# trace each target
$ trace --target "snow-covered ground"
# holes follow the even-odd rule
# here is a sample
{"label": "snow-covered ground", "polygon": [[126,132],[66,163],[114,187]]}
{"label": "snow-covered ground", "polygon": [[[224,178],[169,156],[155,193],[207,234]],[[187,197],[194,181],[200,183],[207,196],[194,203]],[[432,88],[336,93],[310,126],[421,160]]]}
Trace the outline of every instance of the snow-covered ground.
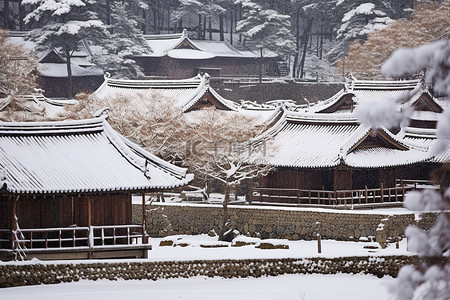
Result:
{"label": "snow-covered ground", "polygon": [[[241,236],[235,239],[235,241],[268,242],[279,244],[288,245],[290,249],[275,249],[269,250],[256,248],[252,245],[236,247],[203,248],[202,245],[223,244],[216,241],[218,237],[210,237],[206,235],[191,236],[181,235],[163,238],[151,239],[150,242],[153,246],[153,250],[149,251],[149,260],[156,261],[193,260],[203,259],[207,260],[222,259],[254,259],[277,258],[287,258],[330,257],[381,255],[410,255],[406,248],[406,239],[400,241],[398,250],[393,243],[385,249],[369,249],[375,247],[379,247],[379,244],[374,242],[346,242],[331,240],[322,240],[322,253],[318,255],[317,248],[317,241],[293,241],[277,239],[275,240],[262,240]],[[159,247],[160,240],[173,240],[177,244],[189,244],[186,247],[172,246]],[[370,248],[363,248],[369,246]]]}
{"label": "snow-covered ground", "polygon": [[[378,278],[371,275],[353,275],[345,274],[327,275],[313,274],[311,275],[286,275],[274,277],[222,279],[218,277],[194,277],[186,279],[162,279],[155,281],[144,280],[140,281],[128,280],[109,281],[105,280],[72,282],[53,285],[28,286],[0,289],[0,299],[43,299],[47,300],[58,299],[108,300],[123,299],[198,299],[284,299],[308,300],[343,299],[347,300],[361,299],[363,295],[365,300],[389,299],[386,284],[394,279],[390,277]],[[407,255],[411,253],[406,250],[406,240],[401,241],[398,250],[394,244],[385,249],[368,249],[363,247],[379,245],[372,242],[343,242],[332,240],[322,240],[322,254],[317,254],[317,241],[263,240],[277,244],[289,245],[289,249],[262,250],[250,245],[239,247],[231,247],[231,243],[218,242],[216,237],[205,235],[190,236],[179,235],[162,238],[149,239],[153,247],[145,261],[167,261],[233,259],[326,257],[381,255]],[[68,263],[68,261],[40,261],[34,260],[26,262],[0,262],[0,264]],[[240,241],[260,243],[262,240],[240,236],[233,241]],[[162,240],[172,240],[178,246],[158,246]],[[201,246],[221,245],[227,247],[205,248]],[[111,260],[115,262],[144,260]],[[70,263],[86,263],[86,261],[70,261]],[[105,262],[105,260],[95,261],[88,262]]]}
{"label": "snow-covered ground", "polygon": [[393,278],[387,277],[380,279],[370,275],[350,275],[346,274],[328,275],[286,275],[274,277],[231,279],[196,277],[185,279],[171,279],[152,281],[145,280],[139,281],[134,280],[126,281],[122,280],[116,281],[101,280],[97,281],[84,281],[54,285],[29,286],[0,289],[0,298],[6,300],[12,299],[17,300],[24,299],[67,300],[76,299],[91,300],[139,299],[170,300],[174,299],[193,300],[207,299],[212,300],[226,299],[291,300],[329,300],[334,299],[357,300],[364,298],[366,300],[380,300],[389,298],[386,285]]}
{"label": "snow-covered ground", "polygon": [[[148,241],[152,246],[152,250],[149,251],[149,259],[115,259],[110,262],[121,262],[160,261],[180,261],[203,260],[242,259],[267,259],[300,258],[322,257],[327,258],[351,256],[379,256],[402,255],[412,255],[416,253],[407,252],[407,247],[406,238],[399,242],[399,249],[396,248],[395,244],[391,244],[385,249],[381,249],[378,243],[372,242],[347,242],[332,240],[321,240],[322,252],[319,254],[317,250],[317,241],[292,241],[280,239],[267,239],[263,240],[241,236],[237,237],[233,242],[239,241],[252,242],[257,244],[261,242],[267,242],[277,245],[288,245],[290,249],[260,249],[255,247],[255,245],[250,245],[239,247],[231,247],[232,243],[222,242],[218,242],[216,237],[211,237],[205,234],[192,236],[190,235],[183,235],[169,236],[165,238],[152,238]],[[87,261],[83,260],[41,261],[34,259],[30,261],[18,262],[4,262],[0,261],[0,264],[51,264],[60,263],[64,264],[71,263],[75,264],[80,263],[93,262],[106,262],[109,260],[91,260]],[[160,241],[172,240],[176,246],[160,246]],[[213,245],[225,247],[210,247]]]}

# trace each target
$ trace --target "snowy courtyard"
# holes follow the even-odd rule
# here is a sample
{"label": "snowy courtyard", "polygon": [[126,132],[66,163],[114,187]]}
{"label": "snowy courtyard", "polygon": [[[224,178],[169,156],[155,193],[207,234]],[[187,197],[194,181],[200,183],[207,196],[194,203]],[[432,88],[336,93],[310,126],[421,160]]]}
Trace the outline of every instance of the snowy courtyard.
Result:
{"label": "snowy courtyard", "polygon": [[[116,281],[102,280],[91,281],[83,280],[78,282],[8,288],[0,290],[0,299],[28,299],[33,294],[33,299],[109,299],[226,299],[299,299],[303,300],[340,299],[361,299],[361,292],[370,290],[364,299],[388,299],[387,283],[392,281],[392,277],[386,276],[380,279],[372,275],[359,274],[355,275],[345,274],[326,275],[320,274],[299,275],[265,276],[258,278],[240,278],[226,279],[219,277],[210,278],[203,276],[187,278],[148,280],[121,280]],[[209,237],[208,235],[180,236],[150,239],[153,249],[149,253],[149,261],[188,261],[195,260],[242,259],[297,258],[320,257],[328,258],[350,256],[408,255],[405,240],[401,241],[398,250],[394,244],[385,249],[377,248],[377,244],[372,242],[342,242],[331,240],[322,240],[322,254],[317,254],[317,241],[263,240],[277,244],[287,245],[290,249],[275,249],[269,250],[259,249],[252,245],[234,247],[230,246],[237,241],[260,243],[260,239],[238,236],[233,243],[218,242],[216,237]],[[30,262],[10,262],[1,264],[17,264],[40,263],[44,264],[67,263],[67,261],[56,261],[47,262],[34,260]],[[174,246],[160,246],[160,241],[174,241]],[[73,263],[83,263],[83,261],[73,261]],[[134,260],[114,260],[119,261],[136,261]],[[214,245],[218,247],[209,248]]]}
{"label": "snowy courtyard", "polygon": [[17,300],[24,299],[30,299],[31,294],[33,299],[58,300],[63,299],[67,300],[76,299],[90,300],[141,299],[169,300],[178,299],[188,300],[209,299],[219,300],[224,299],[292,300],[320,300],[335,299],[358,300],[364,295],[365,300],[372,300],[388,299],[389,296],[386,285],[393,278],[379,278],[369,275],[350,275],[346,274],[330,275],[288,275],[273,277],[231,279],[196,277],[185,279],[172,279],[153,281],[122,281],[109,281],[105,280],[95,281],[84,281],[54,285],[45,285],[10,288],[0,290],[0,298],[6,300],[13,299]]}

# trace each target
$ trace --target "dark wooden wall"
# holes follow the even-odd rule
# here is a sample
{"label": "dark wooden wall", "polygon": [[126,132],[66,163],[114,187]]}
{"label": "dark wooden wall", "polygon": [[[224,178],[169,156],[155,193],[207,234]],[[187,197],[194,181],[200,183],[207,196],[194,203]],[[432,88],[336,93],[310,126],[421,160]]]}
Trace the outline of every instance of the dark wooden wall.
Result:
{"label": "dark wooden wall", "polygon": [[[169,57],[156,58],[146,57],[138,57],[134,59],[143,69],[146,76],[166,76],[175,79],[181,79],[190,78],[196,76],[199,68],[213,68],[220,69],[220,76],[228,76],[251,75],[256,77],[259,76],[259,59],[251,58],[226,58],[222,57],[202,60],[189,60],[173,59]],[[277,75],[278,69],[276,60],[267,58],[263,60],[263,75]]]}
{"label": "dark wooden wall", "polygon": [[[20,228],[43,228],[66,227],[76,224],[78,226],[88,226],[88,196],[84,194],[82,195],[63,195],[47,196],[39,195],[35,197],[31,195],[21,195],[16,204],[16,210]],[[119,225],[132,224],[132,217],[131,194],[127,193],[110,193],[112,194],[90,195],[91,201],[91,219],[92,225]],[[12,201],[6,196],[1,196],[0,201],[1,216],[0,217],[0,226],[8,229],[11,225]]]}
{"label": "dark wooden wall", "polygon": [[332,191],[339,190],[362,189],[366,186],[369,188],[379,188],[382,182],[385,188],[390,187],[395,187],[396,179],[424,180],[428,180],[433,166],[428,164],[414,165],[401,167],[387,168],[353,169],[340,167],[336,169],[308,169],[280,168],[259,180],[260,187],[281,188],[291,188],[319,190],[323,189]]}
{"label": "dark wooden wall", "polygon": [[333,170],[325,169],[305,169],[283,168],[279,168],[267,176],[260,179],[260,187],[296,188],[303,189],[313,189],[322,190],[320,189],[332,190],[334,177]]}

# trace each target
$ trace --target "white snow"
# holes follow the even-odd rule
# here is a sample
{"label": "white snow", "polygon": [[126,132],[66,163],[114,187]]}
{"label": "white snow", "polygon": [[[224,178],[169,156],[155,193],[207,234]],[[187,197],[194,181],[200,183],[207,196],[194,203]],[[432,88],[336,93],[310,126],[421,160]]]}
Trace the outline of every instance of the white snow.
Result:
{"label": "white snow", "polygon": [[4,299],[27,300],[31,298],[50,300],[93,299],[97,300],[134,299],[162,299],[166,300],[179,299],[188,300],[211,299],[218,300],[225,299],[272,300],[276,299],[291,300],[309,300],[332,299],[360,300],[363,294],[365,300],[372,300],[388,299],[387,284],[394,280],[389,277],[380,279],[370,275],[349,275],[345,274],[331,275],[286,275],[274,277],[231,279],[196,277],[185,279],[170,279],[153,281],[145,280],[140,281],[134,280],[126,281],[122,280],[116,281],[101,280],[97,281],[84,281],[51,285],[28,286],[0,289],[0,297]]}
{"label": "white snow", "polygon": [[[148,260],[153,261],[175,261],[198,260],[199,258],[207,260],[226,259],[262,259],[301,258],[322,257],[329,258],[349,256],[366,256],[371,255],[375,256],[390,255],[410,255],[415,253],[408,252],[406,248],[406,240],[400,241],[398,250],[393,243],[384,249],[365,249],[364,246],[380,246],[374,242],[346,242],[331,240],[322,240],[322,254],[317,254],[317,241],[293,241],[280,239],[274,240],[261,240],[257,238],[251,238],[243,236],[239,236],[232,242],[241,241],[258,244],[262,242],[268,242],[277,245],[287,245],[290,249],[274,249],[270,250],[255,248],[255,245],[250,245],[239,247],[230,247],[202,248],[201,245],[213,245],[214,243],[223,245],[223,242],[218,242],[216,237],[210,237],[207,235],[204,234],[195,236],[180,235],[163,238],[154,238],[149,241],[152,246]],[[163,240],[172,240],[179,244],[188,244],[188,247],[160,247],[159,244]]]}
{"label": "white snow", "polygon": [[361,14],[368,15],[372,13],[373,13],[373,8],[374,10],[375,6],[373,3],[364,3],[353,9],[351,10],[345,14],[342,20],[342,22],[346,22],[356,15],[363,15]]}

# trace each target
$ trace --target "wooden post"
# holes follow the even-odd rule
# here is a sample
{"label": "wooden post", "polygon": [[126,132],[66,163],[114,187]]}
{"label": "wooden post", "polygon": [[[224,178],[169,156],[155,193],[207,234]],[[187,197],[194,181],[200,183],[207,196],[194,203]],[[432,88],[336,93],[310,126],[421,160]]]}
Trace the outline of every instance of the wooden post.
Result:
{"label": "wooden post", "polygon": [[383,182],[381,182],[380,185],[381,203],[384,203],[384,195]]}
{"label": "wooden post", "polygon": [[308,197],[309,199],[309,204],[311,204],[311,189],[309,189]]}
{"label": "wooden post", "polygon": [[404,201],[405,191],[405,187],[403,182],[403,178],[402,181],[402,201]]}
{"label": "wooden post", "polygon": [[365,195],[366,205],[368,202],[368,196],[367,185],[365,185]]}
{"label": "wooden post", "polygon": [[18,196],[16,200],[13,196],[10,196],[10,199],[12,199],[11,221],[11,244],[12,250],[15,250],[17,247],[17,245],[15,237],[17,227],[16,218],[16,211],[17,207],[16,206],[16,201],[18,200]]}
{"label": "wooden post", "polygon": [[248,204],[251,205],[253,201],[253,178],[250,178],[249,180],[248,197]]}
{"label": "wooden post", "polygon": [[317,237],[318,252],[319,253],[321,253],[321,236],[318,232]]}
{"label": "wooden post", "polygon": [[92,220],[91,207],[91,198],[89,194],[87,194],[88,208],[88,229],[89,227],[88,236],[88,246],[89,248],[93,248],[94,245],[93,236]]}
{"label": "wooden post", "polygon": [[146,206],[145,199],[145,192],[143,192],[142,195],[142,242],[143,244],[147,244],[148,241],[146,232],[147,222]]}

